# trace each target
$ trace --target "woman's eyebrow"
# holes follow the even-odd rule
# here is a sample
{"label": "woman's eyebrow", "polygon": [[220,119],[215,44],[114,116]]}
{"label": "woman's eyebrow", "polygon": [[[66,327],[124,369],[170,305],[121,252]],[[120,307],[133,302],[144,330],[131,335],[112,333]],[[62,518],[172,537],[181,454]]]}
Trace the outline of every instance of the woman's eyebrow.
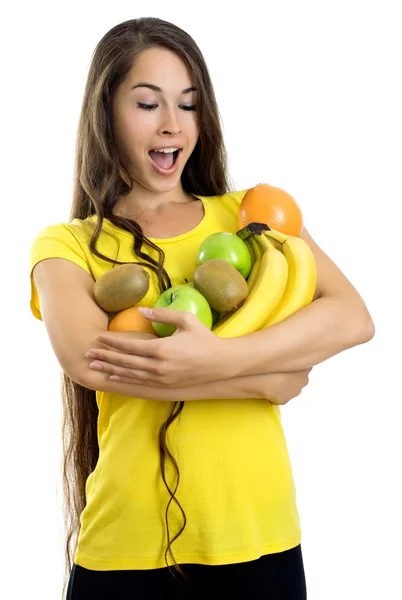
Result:
{"label": "woman's eyebrow", "polygon": [[[159,87],[153,84],[141,82],[141,83],[136,84],[130,88],[130,91],[137,88],[141,87],[145,87],[157,92],[163,92],[163,90]],[[188,87],[190,88],[186,88],[180,93],[185,94],[198,90],[194,87]]]}

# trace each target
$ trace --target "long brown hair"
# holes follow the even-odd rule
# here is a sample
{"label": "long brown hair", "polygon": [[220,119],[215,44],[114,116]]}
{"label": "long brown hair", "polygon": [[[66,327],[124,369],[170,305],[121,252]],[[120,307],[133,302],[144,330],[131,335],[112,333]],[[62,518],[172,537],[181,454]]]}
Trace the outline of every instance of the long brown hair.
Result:
{"label": "long brown hair", "polygon": [[[100,254],[96,247],[104,217],[133,235],[133,249],[141,264],[145,264],[157,274],[161,293],[172,285],[164,266],[164,252],[143,235],[140,225],[133,220],[114,215],[113,210],[118,200],[132,190],[132,179],[119,157],[113,131],[112,104],[115,90],[124,80],[140,53],[146,49],[156,47],[166,48],[176,53],[188,67],[198,92],[197,105],[199,140],[183,171],[182,178],[183,189],[189,193],[210,196],[226,193],[230,188],[226,150],[224,145],[219,112],[210,76],[201,52],[191,36],[175,25],[157,18],[146,17],[123,22],[112,28],[98,43],[92,57],[83,99],[76,141],[74,191],[70,219],[85,219],[94,213],[98,217],[90,245],[91,251],[97,256],[113,263],[120,264],[116,260]],[[63,451],[63,483],[66,567],[63,596],[72,567],[80,529],[80,516],[86,504],[85,491],[86,480],[96,466],[99,454],[97,431],[98,408],[96,402],[96,393],[74,382],[63,371],[62,378],[63,416],[62,429]],[[174,558],[171,545],[182,532],[186,524],[186,515],[174,495],[180,480],[179,470],[173,455],[166,445],[166,430],[183,410],[184,402],[174,402],[170,414],[159,430],[159,442],[161,475],[171,497],[165,511],[168,545],[165,552],[165,561],[168,567],[167,554],[173,561],[171,568],[187,579]],[[183,526],[171,540],[168,523],[168,509],[172,501],[176,502],[183,514]],[[177,476],[174,490],[169,489],[165,476],[165,464],[167,457],[171,460]],[[153,259],[143,251],[144,246],[156,250],[159,259]]]}

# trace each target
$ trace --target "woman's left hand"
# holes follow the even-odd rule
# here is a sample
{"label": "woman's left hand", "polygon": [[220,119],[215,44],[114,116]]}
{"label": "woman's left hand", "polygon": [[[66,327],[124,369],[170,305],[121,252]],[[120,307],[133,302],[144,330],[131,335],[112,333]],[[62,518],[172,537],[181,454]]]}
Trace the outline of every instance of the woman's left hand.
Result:
{"label": "woman's left hand", "polygon": [[111,374],[109,379],[131,383],[138,383],[162,387],[184,387],[226,378],[234,376],[230,352],[230,340],[218,337],[191,313],[168,308],[153,309],[151,314],[143,314],[151,320],[176,325],[176,330],[171,336],[154,339],[122,339],[108,332],[98,337],[97,340],[111,349],[91,349],[85,356],[93,360],[89,367]]}

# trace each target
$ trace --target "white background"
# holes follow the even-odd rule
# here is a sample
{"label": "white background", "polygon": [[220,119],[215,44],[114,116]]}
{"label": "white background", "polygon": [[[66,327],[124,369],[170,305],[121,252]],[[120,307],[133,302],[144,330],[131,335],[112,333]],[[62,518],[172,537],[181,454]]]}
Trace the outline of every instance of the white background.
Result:
{"label": "white background", "polygon": [[122,2],[22,2],[2,10],[1,70],[2,164],[1,189],[2,233],[2,391],[1,395],[2,541],[2,596],[8,600],[27,598],[59,599],[63,565],[61,538],[61,441],[59,369],[42,323],[31,316],[28,256],[32,239],[46,225],[67,220],[72,196],[74,141],[87,71],[95,45],[110,28],[126,19],[153,15],[172,21],[190,33],[201,48],[210,70],[222,117],[232,176],[238,190],[263,182],[283,187],[296,198],[302,209],[307,229],[362,294],[376,325],[376,335],[371,342],[344,352],[315,367],[303,394],[281,410],[293,466],[303,531],[302,545],[310,600],[402,599],[401,564],[401,499],[400,368],[401,307],[400,300],[401,254],[400,231],[402,121],[400,3],[388,1],[246,1],[235,8],[232,2],[155,1],[151,3]]}

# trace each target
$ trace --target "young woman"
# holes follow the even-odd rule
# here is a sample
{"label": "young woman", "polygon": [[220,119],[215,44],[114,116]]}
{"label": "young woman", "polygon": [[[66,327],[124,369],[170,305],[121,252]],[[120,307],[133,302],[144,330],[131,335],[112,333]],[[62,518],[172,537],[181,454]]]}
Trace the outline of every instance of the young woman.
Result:
{"label": "young woman", "polygon": [[32,312],[44,323],[63,373],[64,486],[69,530],[66,543],[67,600],[88,599],[202,598],[220,593],[226,598],[297,600],[307,598],[301,547],[301,532],[292,472],[278,406],[299,395],[313,366],[346,349],[369,341],[375,330],[363,300],[343,274],[304,229],[301,237],[311,246],[317,263],[318,281],[314,302],[273,327],[232,339],[220,339],[190,313],[168,309],[153,310],[152,320],[176,325],[175,335],[162,338],[149,334],[108,331],[109,315],[98,306],[93,295],[94,281],[119,263],[136,262],[145,266],[150,275],[150,290],[140,304],[150,306],[163,290],[192,279],[197,251],[204,238],[217,231],[237,232],[237,212],[245,191],[231,191],[216,99],[204,58],[192,38],[175,25],[153,17],[126,21],[111,29],[97,45],[88,76],[78,131],[74,199],[69,222],[46,227],[33,241],[31,254]]}

